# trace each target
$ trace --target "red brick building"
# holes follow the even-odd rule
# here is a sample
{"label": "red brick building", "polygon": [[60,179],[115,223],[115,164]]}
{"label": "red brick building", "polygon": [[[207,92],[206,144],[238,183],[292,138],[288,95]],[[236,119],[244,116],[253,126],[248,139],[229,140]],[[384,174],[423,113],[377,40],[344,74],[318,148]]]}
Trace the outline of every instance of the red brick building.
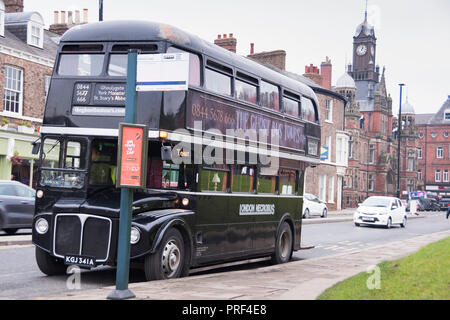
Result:
{"label": "red brick building", "polygon": [[35,130],[42,122],[46,98],[57,50],[59,36],[44,29],[44,22],[42,16],[37,12],[23,12],[23,0],[0,0],[0,88],[2,103],[0,107],[0,118],[2,127],[0,129],[0,179],[14,179],[32,185],[33,181],[33,169],[36,156],[31,154],[31,142],[37,140],[39,136]]}
{"label": "red brick building", "polygon": [[450,95],[441,107],[437,113],[433,114],[417,114],[415,119],[418,130],[418,151],[419,161],[417,173],[418,177],[418,186],[421,190],[425,190],[440,195],[450,196],[450,140],[449,136],[450,132]]}

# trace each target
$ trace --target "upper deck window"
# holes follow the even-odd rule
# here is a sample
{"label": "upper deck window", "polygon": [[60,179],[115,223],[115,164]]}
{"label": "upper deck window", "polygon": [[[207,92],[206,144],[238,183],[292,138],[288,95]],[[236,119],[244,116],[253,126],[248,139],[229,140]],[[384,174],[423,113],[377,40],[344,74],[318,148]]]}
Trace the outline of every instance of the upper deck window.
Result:
{"label": "upper deck window", "polygon": [[283,102],[284,112],[289,115],[296,117],[299,117],[299,102],[290,98],[286,97],[283,97]]}
{"label": "upper deck window", "polygon": [[243,81],[236,79],[235,82],[235,94],[237,99],[249,102],[256,104],[257,100],[257,87],[253,85]]}
{"label": "upper deck window", "polygon": [[301,103],[302,119],[313,122],[317,121],[316,120],[316,115],[314,106],[312,101],[311,100],[311,99],[304,97],[301,98]]}
{"label": "upper deck window", "polygon": [[98,76],[102,73],[103,67],[104,58],[104,54],[61,54],[58,69],[58,74],[65,76]]}
{"label": "upper deck window", "polygon": [[139,50],[143,53],[156,53],[158,50],[158,46],[155,44],[122,44],[118,45],[115,45],[112,47],[108,69],[108,74],[111,76],[117,76],[126,77],[127,75],[128,54],[128,50],[135,49]]}
{"label": "upper deck window", "polygon": [[231,80],[232,80],[231,76],[226,75],[211,69],[206,68],[208,69],[205,69],[205,83],[206,89],[207,89],[220,94],[225,95],[231,96]]}
{"label": "upper deck window", "polygon": [[260,85],[260,102],[262,106],[278,111],[279,111],[279,90],[277,86],[271,84],[261,80]]}

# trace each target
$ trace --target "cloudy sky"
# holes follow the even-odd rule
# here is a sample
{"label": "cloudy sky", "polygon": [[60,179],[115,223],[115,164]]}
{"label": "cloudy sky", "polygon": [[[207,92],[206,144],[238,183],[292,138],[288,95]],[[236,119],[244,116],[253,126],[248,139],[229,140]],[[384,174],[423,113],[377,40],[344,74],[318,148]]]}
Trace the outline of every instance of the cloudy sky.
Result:
{"label": "cloudy sky", "polygon": [[[287,51],[286,70],[303,74],[305,66],[311,63],[318,66],[328,55],[333,65],[333,85],[344,71],[346,63],[351,63],[352,56],[353,38],[356,28],[364,19],[366,0],[281,0],[277,1],[257,0],[196,0],[192,1],[180,0],[161,1],[147,0],[104,0],[104,20],[129,20],[127,19],[147,20],[166,23],[180,28],[211,42],[220,34],[233,33],[238,42],[237,54],[248,55],[251,42],[255,43],[255,52],[276,50],[281,49]],[[387,88],[393,99],[393,112],[397,115],[399,104],[399,83],[405,83],[404,95],[414,107],[417,113],[436,113],[450,94],[450,0],[368,0],[369,22],[374,25],[377,39],[377,51],[376,64],[386,67]],[[78,10],[89,8],[89,22],[98,21],[98,0],[25,0],[25,11],[38,11],[44,16],[47,26],[53,22],[53,11],[58,10]]]}

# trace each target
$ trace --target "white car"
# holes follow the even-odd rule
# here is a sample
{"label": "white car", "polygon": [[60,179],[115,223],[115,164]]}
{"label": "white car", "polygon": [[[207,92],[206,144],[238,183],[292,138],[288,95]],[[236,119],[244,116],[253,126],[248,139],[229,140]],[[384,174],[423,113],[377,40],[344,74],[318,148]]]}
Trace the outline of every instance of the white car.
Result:
{"label": "white car", "polygon": [[406,225],[407,217],[404,206],[402,204],[400,199],[393,197],[371,196],[364,201],[355,212],[353,218],[355,226],[360,226],[361,224],[370,225],[377,225],[384,226],[389,229],[394,224],[399,224],[403,229]]}
{"label": "white car", "polygon": [[305,193],[303,197],[303,216],[304,218],[308,218],[314,215],[319,216],[323,218],[327,217],[327,213],[328,211],[326,204],[315,196],[311,194]]}

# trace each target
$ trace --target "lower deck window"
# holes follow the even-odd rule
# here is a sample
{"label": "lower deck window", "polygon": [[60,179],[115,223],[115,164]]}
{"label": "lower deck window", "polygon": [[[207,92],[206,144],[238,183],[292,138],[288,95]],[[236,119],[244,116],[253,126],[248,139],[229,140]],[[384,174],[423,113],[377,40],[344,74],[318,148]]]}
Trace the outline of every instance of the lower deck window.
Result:
{"label": "lower deck window", "polygon": [[294,170],[285,169],[281,169],[279,175],[280,184],[279,189],[279,193],[282,195],[294,195],[296,192],[297,172]]}
{"label": "lower deck window", "polygon": [[255,178],[255,168],[253,167],[242,165],[237,165],[233,167],[232,184],[232,192],[238,192],[249,193],[253,192],[254,188]]}
{"label": "lower deck window", "polygon": [[227,187],[229,174],[229,170],[226,165],[217,165],[214,167],[204,167],[201,173],[200,182],[200,187],[201,191],[227,192]]}

